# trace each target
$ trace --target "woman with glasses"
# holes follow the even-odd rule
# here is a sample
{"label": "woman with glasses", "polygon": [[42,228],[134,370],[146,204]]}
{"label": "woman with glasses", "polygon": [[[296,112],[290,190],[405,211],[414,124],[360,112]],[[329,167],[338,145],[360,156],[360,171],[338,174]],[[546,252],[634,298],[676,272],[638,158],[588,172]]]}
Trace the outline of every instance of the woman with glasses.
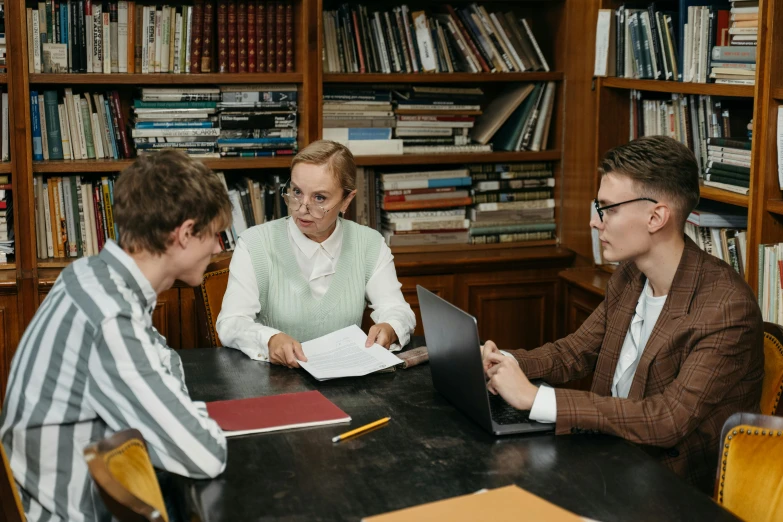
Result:
{"label": "woman with glasses", "polygon": [[415,316],[402,294],[390,250],[377,231],[341,218],[356,194],[355,179],[356,168],[351,152],[339,143],[323,140],[312,143],[297,154],[292,161],[291,179],[282,192],[289,216],[247,229],[239,238],[231,261],[228,285],[216,326],[222,344],[241,350],[251,358],[291,367],[299,367],[297,360],[306,360],[300,344],[352,324],[361,325],[366,302],[373,310],[371,317],[375,323],[369,330],[366,346],[376,343],[392,349],[406,344],[415,327]]}

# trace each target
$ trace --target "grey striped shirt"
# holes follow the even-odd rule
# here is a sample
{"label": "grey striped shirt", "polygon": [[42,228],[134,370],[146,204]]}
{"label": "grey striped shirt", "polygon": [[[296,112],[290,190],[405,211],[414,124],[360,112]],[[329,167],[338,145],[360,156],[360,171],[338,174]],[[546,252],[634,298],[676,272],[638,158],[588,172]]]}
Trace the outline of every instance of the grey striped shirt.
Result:
{"label": "grey striped shirt", "polygon": [[91,482],[82,451],[86,445],[128,427],[138,428],[146,440],[154,467],[194,478],[211,478],[224,471],[226,459],[226,440],[216,423],[208,417],[204,403],[192,402],[185,386],[180,358],[151,324],[157,295],[131,257],[111,241],[98,256],[78,260],[63,271],[26,330],[13,359],[5,401],[0,418],[0,438],[6,449],[28,521],[49,520],[93,521],[111,519]]}

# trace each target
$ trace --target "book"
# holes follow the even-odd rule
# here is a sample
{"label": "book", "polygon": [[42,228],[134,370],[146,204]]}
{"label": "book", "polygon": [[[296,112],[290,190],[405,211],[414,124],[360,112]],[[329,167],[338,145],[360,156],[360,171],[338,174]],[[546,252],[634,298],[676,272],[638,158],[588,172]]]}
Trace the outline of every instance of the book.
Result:
{"label": "book", "polygon": [[298,428],[351,422],[351,417],[317,391],[308,391],[261,397],[231,400],[215,401],[206,403],[208,413],[218,424],[228,437]]}
{"label": "book", "polygon": [[491,101],[481,116],[477,119],[473,128],[470,134],[471,139],[482,145],[487,145],[497,131],[517,108],[534,89],[534,84],[531,83],[525,84],[524,83],[507,89]]}

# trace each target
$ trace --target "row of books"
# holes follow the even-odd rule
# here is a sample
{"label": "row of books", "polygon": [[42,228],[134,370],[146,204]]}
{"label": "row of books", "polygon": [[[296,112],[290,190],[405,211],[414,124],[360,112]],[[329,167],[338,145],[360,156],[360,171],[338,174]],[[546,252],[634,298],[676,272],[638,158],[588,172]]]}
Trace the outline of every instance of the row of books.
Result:
{"label": "row of books", "polygon": [[746,271],[747,259],[747,215],[743,212],[736,212],[727,208],[714,212],[704,209],[714,205],[703,203],[690,214],[685,226],[685,233],[704,251],[722,260],[733,267],[743,278]]}
{"label": "row of books", "polygon": [[749,183],[751,143],[749,139],[737,135],[736,131],[732,131],[731,110],[723,99],[702,95],[671,94],[669,99],[643,99],[640,91],[631,91],[630,140],[643,136],[660,135],[669,136],[685,144],[693,151],[698,161],[705,184],[747,195],[749,188]]}
{"label": "row of books", "polygon": [[4,2],[0,1],[0,72],[7,72],[7,58],[5,23],[5,9]]}
{"label": "row of books", "polygon": [[360,167],[357,178],[356,221],[381,231],[390,246],[404,246],[450,244],[481,244],[551,239],[555,237],[554,204],[553,194],[555,183],[552,166],[546,163],[515,163],[511,164],[474,164],[447,170],[413,171],[388,173]]}
{"label": "row of books", "polygon": [[108,159],[132,158],[136,152],[153,152],[165,149],[179,149],[197,157],[292,155],[297,149],[297,86],[280,84],[273,86],[256,85],[252,86],[233,85],[216,88],[142,88],[134,101],[130,121],[122,112],[117,91],[75,94],[71,88],[64,88],[62,96],[57,90],[31,91],[33,160]]}
{"label": "row of books", "polygon": [[10,161],[10,137],[9,114],[10,107],[7,89],[0,89],[0,162],[6,162]]}
{"label": "row of books", "polygon": [[324,138],[342,142],[356,155],[375,154],[419,154],[531,150],[536,151],[546,149],[553,112],[556,82],[539,82],[515,85],[494,96],[485,107],[485,93],[479,87],[405,86],[395,89],[370,86],[366,89],[326,87],[323,96]]}
{"label": "row of books", "polygon": [[12,187],[9,181],[9,176],[3,175],[0,180],[0,263],[5,263],[9,261],[9,256],[13,256],[14,252],[14,245],[13,206]]}
{"label": "row of books", "polygon": [[96,177],[92,179],[75,175],[64,177],[34,177],[34,187],[37,253],[40,259],[90,256],[98,253],[108,239],[117,240],[118,232],[113,217],[113,190],[115,176]]}
{"label": "row of books", "polygon": [[776,244],[759,244],[758,249],[758,303],[762,313],[763,320],[783,325],[783,243]]}
{"label": "row of books", "polygon": [[323,70],[328,73],[337,73],[500,72],[549,71],[549,66],[533,33],[528,19],[518,17],[512,12],[491,12],[483,5],[472,3],[464,7],[455,8],[447,4],[438,12],[412,11],[404,4],[383,12],[369,12],[365,5],[343,5],[337,10],[323,10],[324,41]]}
{"label": "row of books", "polygon": [[596,36],[595,75],[702,83],[714,82],[726,84],[753,85],[755,81],[755,49],[758,31],[758,2],[753,0],[732,0],[731,9],[724,0],[704,1],[704,5],[694,5],[691,1],[680,0],[677,11],[660,10],[661,2],[653,2],[645,9],[630,4],[621,6],[615,10],[605,9],[599,11]]}
{"label": "row of books", "polygon": [[48,0],[26,10],[30,71],[37,73],[211,73],[294,72],[293,0],[234,0],[223,2],[196,0],[189,4],[165,5],[143,5],[134,1],[94,2],[79,0]]}
{"label": "row of books", "polygon": [[237,179],[233,178],[228,183],[223,172],[217,172],[226,190],[232,205],[232,226],[220,233],[221,245],[224,251],[233,251],[240,234],[250,227],[285,216],[288,212],[281,195],[281,189],[285,183],[283,176],[277,175],[269,176],[270,182],[247,177]]}

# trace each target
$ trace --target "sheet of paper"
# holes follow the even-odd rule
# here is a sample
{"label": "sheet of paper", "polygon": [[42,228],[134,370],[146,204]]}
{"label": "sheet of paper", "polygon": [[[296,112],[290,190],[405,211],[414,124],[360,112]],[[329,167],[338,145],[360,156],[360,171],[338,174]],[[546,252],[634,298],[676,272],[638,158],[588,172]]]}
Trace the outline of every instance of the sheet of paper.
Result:
{"label": "sheet of paper", "polygon": [[366,349],[365,344],[367,336],[358,326],[353,325],[301,344],[308,361],[298,363],[318,380],[324,380],[345,377],[361,376],[399,364],[404,362],[377,343]]}

